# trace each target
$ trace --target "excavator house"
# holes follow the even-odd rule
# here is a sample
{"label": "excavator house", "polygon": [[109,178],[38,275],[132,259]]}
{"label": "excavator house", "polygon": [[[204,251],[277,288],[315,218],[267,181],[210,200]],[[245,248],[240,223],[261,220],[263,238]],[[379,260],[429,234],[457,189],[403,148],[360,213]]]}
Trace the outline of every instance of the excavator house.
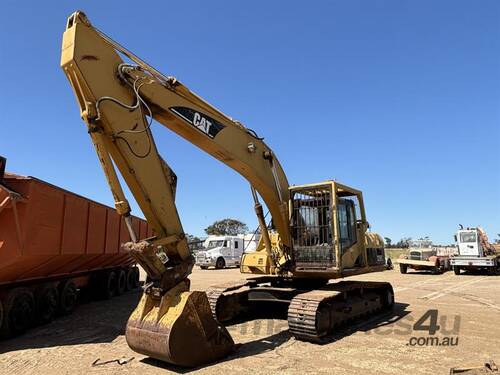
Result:
{"label": "excavator house", "polygon": [[[126,329],[126,338],[130,347],[137,352],[180,366],[197,366],[223,358],[234,350],[234,342],[222,323],[237,319],[252,319],[253,313],[265,314],[276,308],[285,309],[291,335],[303,341],[322,342],[340,325],[391,309],[394,303],[393,289],[388,282],[342,281],[329,283],[330,280],[386,269],[382,237],[369,231],[361,192],[332,180],[291,187],[275,154],[254,131],[226,115],[196,95],[174,77],[165,76],[91,25],[84,13],[75,11],[68,19],[62,45],[61,66],[73,89],[84,121],[113,195],[117,212],[125,218],[132,241],[123,245],[148,274],[148,282],[138,305],[129,318]],[[246,281],[212,287],[206,292],[190,291],[189,275],[194,264],[175,204],[177,177],[158,152],[151,130],[153,119],[242,175],[249,182],[262,235],[256,252],[243,255],[240,272],[256,275]],[[132,224],[130,207],[117,174],[122,176],[154,232],[154,238],[137,238],[137,231]],[[262,200],[272,216],[271,225],[266,224]]]}

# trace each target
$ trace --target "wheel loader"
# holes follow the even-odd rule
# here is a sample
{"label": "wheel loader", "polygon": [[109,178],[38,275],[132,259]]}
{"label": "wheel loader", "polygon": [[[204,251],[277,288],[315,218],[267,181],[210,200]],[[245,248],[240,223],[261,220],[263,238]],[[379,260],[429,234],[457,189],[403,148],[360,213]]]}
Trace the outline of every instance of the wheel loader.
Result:
{"label": "wheel loader", "polygon": [[[385,282],[344,281],[327,283],[333,279],[386,270],[382,237],[368,230],[362,192],[333,180],[309,184],[291,186],[274,152],[256,132],[228,116],[192,92],[175,77],[165,76],[93,26],[83,12],[77,11],[68,18],[62,45],[61,66],[72,87],[89,134],[113,195],[117,212],[125,218],[132,241],[123,245],[148,274],[149,282],[138,305],[129,318],[126,329],[126,339],[130,347],[137,352],[180,366],[197,366],[225,357],[234,350],[234,342],[222,322],[248,315],[264,302],[270,311],[275,306],[287,307],[290,334],[301,340],[320,342],[333,333],[335,328],[355,318],[366,317],[391,308],[395,302],[392,286]],[[153,119],[240,174],[249,182],[262,235],[256,251],[242,256],[240,272],[256,275],[244,282],[213,287],[208,292],[190,291],[189,275],[194,264],[175,204],[177,176],[159,154],[151,130]],[[154,238],[138,238],[130,221],[131,210],[120,183],[118,173],[122,176],[148,222],[154,228]],[[262,201],[272,216],[271,226],[266,223]]]}

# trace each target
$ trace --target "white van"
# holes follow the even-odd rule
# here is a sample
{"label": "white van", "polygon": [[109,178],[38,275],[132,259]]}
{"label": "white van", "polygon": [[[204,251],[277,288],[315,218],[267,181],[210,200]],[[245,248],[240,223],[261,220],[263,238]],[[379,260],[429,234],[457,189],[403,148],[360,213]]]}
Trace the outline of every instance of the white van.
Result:
{"label": "white van", "polygon": [[205,240],[204,247],[205,249],[197,252],[196,257],[196,263],[202,270],[212,266],[217,269],[221,269],[227,267],[239,267],[242,254],[244,250],[244,239],[240,236],[210,236]]}

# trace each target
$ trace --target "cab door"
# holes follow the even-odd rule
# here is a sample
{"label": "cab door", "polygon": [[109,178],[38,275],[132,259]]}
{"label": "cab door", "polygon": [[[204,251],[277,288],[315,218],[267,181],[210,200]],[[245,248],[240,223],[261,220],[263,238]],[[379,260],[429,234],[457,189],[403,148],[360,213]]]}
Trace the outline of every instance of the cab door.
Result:
{"label": "cab door", "polygon": [[466,256],[481,256],[477,235],[475,231],[459,231],[459,254]]}
{"label": "cab door", "polygon": [[233,262],[232,251],[232,240],[228,239],[226,239],[225,241],[224,239],[222,250],[221,248],[221,253],[224,258],[226,266],[231,266]]}
{"label": "cab door", "polygon": [[241,239],[233,239],[233,249],[232,247],[233,263],[234,265],[238,265],[240,264],[240,260],[243,252],[243,240]]}

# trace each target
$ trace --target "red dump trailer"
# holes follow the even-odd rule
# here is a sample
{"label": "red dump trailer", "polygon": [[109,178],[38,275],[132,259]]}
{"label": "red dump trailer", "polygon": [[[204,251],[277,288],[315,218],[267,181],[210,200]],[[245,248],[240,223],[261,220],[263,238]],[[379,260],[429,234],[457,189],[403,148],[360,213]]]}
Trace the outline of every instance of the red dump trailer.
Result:
{"label": "red dump trailer", "polygon": [[[122,250],[121,244],[130,240],[124,220],[111,208],[33,177],[27,177],[3,172],[0,164],[0,337],[10,336],[23,332],[33,324],[49,322],[58,314],[68,314],[75,308],[79,291],[86,291],[101,298],[108,298],[139,286],[139,271],[130,256]],[[142,238],[150,237],[152,233],[146,221],[134,217],[132,222],[136,233]]]}

